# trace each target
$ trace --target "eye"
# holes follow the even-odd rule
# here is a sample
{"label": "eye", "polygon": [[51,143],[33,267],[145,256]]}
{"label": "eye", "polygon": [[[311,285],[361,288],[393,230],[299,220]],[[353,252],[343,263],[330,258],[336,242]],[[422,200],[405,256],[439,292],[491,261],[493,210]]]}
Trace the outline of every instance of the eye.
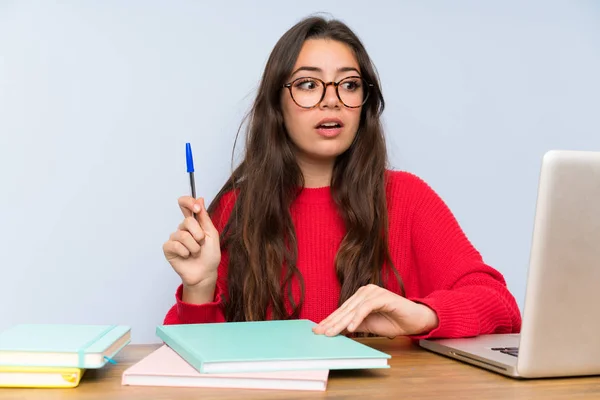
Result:
{"label": "eye", "polygon": [[301,78],[294,83],[294,88],[300,90],[312,91],[319,88],[321,85],[319,81],[314,79],[308,78]]}
{"label": "eye", "polygon": [[347,79],[349,80],[344,80],[340,85],[343,90],[351,92],[360,89],[362,85],[360,79]]}

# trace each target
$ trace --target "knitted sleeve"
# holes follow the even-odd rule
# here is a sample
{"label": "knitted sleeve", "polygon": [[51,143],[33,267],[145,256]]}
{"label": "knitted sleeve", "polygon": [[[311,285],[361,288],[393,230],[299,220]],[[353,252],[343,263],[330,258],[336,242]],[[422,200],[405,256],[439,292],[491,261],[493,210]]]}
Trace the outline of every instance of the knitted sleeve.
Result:
{"label": "knitted sleeve", "polygon": [[521,326],[521,315],[513,295],[508,290],[503,276],[496,270],[485,263],[481,256],[468,239],[450,210],[438,195],[422,180],[415,178],[416,203],[413,213],[411,232],[412,244],[417,264],[422,296],[408,299],[426,305],[435,311],[440,322],[437,328],[423,335],[412,337],[416,339],[439,337],[449,338],[473,336],[492,333],[514,333],[519,331]]}

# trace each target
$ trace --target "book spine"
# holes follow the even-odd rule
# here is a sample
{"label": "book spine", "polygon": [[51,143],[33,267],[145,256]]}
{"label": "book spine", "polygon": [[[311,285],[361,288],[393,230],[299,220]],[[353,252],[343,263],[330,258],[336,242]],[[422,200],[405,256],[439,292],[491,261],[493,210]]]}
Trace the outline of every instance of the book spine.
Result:
{"label": "book spine", "polygon": [[159,326],[156,331],[157,336],[164,341],[166,345],[167,345],[182,357],[186,361],[198,371],[201,373],[204,373],[204,364],[201,358],[197,357],[191,350],[180,344],[174,338],[169,335]]}
{"label": "book spine", "polygon": [[104,330],[98,335],[82,346],[77,350],[78,356],[78,368],[86,368],[85,361],[85,355],[87,348],[95,343],[111,331],[116,328],[116,325],[111,325]]}

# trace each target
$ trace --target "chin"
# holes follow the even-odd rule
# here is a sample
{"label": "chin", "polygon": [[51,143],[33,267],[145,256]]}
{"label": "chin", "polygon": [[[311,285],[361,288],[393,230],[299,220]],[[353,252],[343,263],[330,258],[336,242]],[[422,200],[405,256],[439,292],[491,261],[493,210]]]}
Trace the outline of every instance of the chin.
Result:
{"label": "chin", "polygon": [[297,155],[307,160],[311,160],[317,162],[321,162],[334,161],[339,156],[349,149],[354,139],[354,135],[341,135],[334,138],[326,139],[319,137],[314,139],[307,134],[306,137],[296,142],[293,142]]}
{"label": "chin", "polygon": [[333,160],[346,151],[350,146],[336,146],[326,149],[322,148],[318,149],[313,149],[305,152],[306,156],[312,159],[322,161]]}

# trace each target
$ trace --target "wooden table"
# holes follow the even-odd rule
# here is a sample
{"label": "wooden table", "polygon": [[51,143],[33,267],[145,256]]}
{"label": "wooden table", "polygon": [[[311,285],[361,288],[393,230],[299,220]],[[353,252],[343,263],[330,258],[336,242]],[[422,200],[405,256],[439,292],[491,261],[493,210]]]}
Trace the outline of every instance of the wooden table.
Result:
{"label": "wooden table", "polygon": [[364,400],[387,399],[530,399],[600,399],[600,377],[532,380],[520,381],[434,354],[420,348],[405,338],[391,340],[383,338],[360,339],[364,343],[392,355],[390,362],[391,368],[382,370],[342,371],[331,371],[326,392],[256,390],[121,386],[122,372],[155,349],[159,345],[128,345],[116,358],[118,365],[108,365],[100,370],[88,370],[77,388],[69,389],[0,389],[0,400],[42,399],[46,400],[61,399],[105,399],[109,400],[132,399],[285,399],[359,399]]}

